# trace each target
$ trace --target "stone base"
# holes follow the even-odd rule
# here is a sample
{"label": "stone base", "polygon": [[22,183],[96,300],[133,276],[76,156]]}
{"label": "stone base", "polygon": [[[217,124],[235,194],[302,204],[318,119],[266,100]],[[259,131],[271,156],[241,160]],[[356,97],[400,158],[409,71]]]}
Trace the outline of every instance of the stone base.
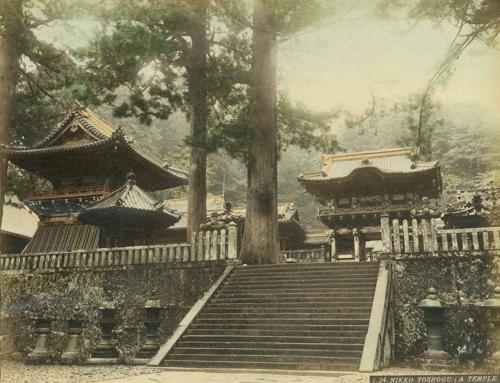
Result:
{"label": "stone base", "polygon": [[129,363],[136,365],[146,365],[149,361],[152,358],[147,358],[137,357],[130,360]]}
{"label": "stone base", "polygon": [[118,364],[122,361],[118,358],[100,358],[92,357],[86,360],[87,365],[88,364]]}
{"label": "stone base", "polygon": [[450,355],[447,352],[443,351],[425,351],[422,355],[421,357],[425,359],[429,359],[442,360],[452,359]]}
{"label": "stone base", "polygon": [[79,352],[63,352],[61,355],[61,361],[64,363],[72,363],[78,361],[80,354]]}
{"label": "stone base", "polygon": [[419,357],[415,359],[415,364],[420,368],[427,370],[455,370],[458,366],[457,361],[451,357],[448,353],[444,352],[426,352]]}
{"label": "stone base", "polygon": [[484,368],[489,371],[499,373],[500,371],[500,352],[496,352],[486,359],[484,363]]}

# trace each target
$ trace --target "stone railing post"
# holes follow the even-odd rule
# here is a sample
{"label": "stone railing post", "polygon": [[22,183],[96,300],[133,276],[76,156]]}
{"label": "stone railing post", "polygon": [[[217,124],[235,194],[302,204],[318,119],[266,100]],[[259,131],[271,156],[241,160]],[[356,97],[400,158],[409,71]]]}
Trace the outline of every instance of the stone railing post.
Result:
{"label": "stone railing post", "polygon": [[330,261],[333,262],[336,260],[336,243],[335,232],[334,230],[330,230],[329,232],[330,248]]}
{"label": "stone railing post", "polygon": [[48,336],[50,332],[50,321],[46,319],[37,319],[35,323],[36,342],[34,350],[28,355],[28,360],[33,361],[41,362],[46,361],[49,357],[49,352],[47,348],[47,342]]}
{"label": "stone railing post", "polygon": [[354,247],[354,260],[356,261],[360,261],[360,237],[359,230],[355,228],[352,231],[353,235]]}
{"label": "stone railing post", "polygon": [[228,226],[228,245],[227,258],[230,259],[235,259],[238,257],[237,250],[238,246],[237,245],[237,226],[235,222],[231,222]]}
{"label": "stone railing post", "polygon": [[428,290],[428,295],[417,306],[422,309],[424,313],[424,321],[427,332],[427,351],[423,354],[424,358],[437,359],[447,359],[451,356],[443,350],[443,337],[444,315],[445,306],[443,306],[439,298],[435,289],[431,287]]}
{"label": "stone railing post", "polygon": [[381,225],[381,234],[383,245],[383,252],[386,253],[392,253],[392,246],[391,233],[389,216],[387,213],[383,213],[380,215]]}

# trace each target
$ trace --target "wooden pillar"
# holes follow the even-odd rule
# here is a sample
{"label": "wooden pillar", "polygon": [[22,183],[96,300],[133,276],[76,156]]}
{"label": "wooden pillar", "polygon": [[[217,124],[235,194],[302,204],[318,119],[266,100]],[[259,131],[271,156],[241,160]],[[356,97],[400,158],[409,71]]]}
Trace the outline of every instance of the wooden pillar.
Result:
{"label": "wooden pillar", "polygon": [[360,259],[360,243],[359,232],[357,228],[353,229],[354,248],[354,259],[357,261],[361,260]]}
{"label": "wooden pillar", "polygon": [[334,230],[330,230],[329,234],[330,244],[330,257],[331,257],[330,261],[333,262],[336,260],[336,243],[335,232]]}
{"label": "wooden pillar", "polygon": [[383,245],[383,252],[386,253],[392,253],[392,245],[391,234],[389,216],[387,213],[383,213],[380,217],[381,223],[381,233]]}

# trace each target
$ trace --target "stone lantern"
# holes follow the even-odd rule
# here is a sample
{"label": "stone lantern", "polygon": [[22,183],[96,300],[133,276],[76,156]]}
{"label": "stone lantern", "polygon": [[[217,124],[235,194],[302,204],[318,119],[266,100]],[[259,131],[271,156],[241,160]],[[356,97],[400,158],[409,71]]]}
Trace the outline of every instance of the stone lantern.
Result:
{"label": "stone lantern", "polygon": [[118,353],[115,346],[113,344],[113,339],[114,335],[113,332],[117,324],[118,320],[117,315],[118,309],[111,305],[106,305],[99,308],[100,312],[100,320],[99,324],[101,331],[101,337],[99,343],[92,354],[92,358],[118,358]]}
{"label": "stone lantern", "polygon": [[145,317],[144,322],[146,329],[146,339],[138,354],[139,357],[146,358],[151,358],[158,350],[160,345],[159,340],[159,328],[162,318],[162,313],[166,308],[161,306],[160,299],[154,296],[146,301],[143,307]]}
{"label": "stone lantern", "polygon": [[82,320],[76,319],[69,319],[68,322],[68,339],[65,350],[61,355],[61,359],[64,361],[71,362],[76,361],[80,355],[78,347],[79,343],[79,339],[82,332]]}
{"label": "stone lantern", "polygon": [[424,321],[426,328],[428,350],[422,355],[426,358],[435,359],[448,359],[450,355],[443,350],[443,336],[444,316],[445,306],[443,306],[437,294],[437,290],[432,287],[428,289],[426,298],[421,301],[417,306],[422,309],[424,314]]}
{"label": "stone lantern", "polygon": [[495,343],[496,352],[492,354],[491,359],[496,361],[500,361],[500,286],[497,285],[494,290],[494,297],[484,302],[483,307],[487,308],[490,312],[491,321],[494,325]]}
{"label": "stone lantern", "polygon": [[40,318],[35,321],[36,342],[34,350],[28,355],[28,360],[33,361],[44,361],[48,359],[50,355],[47,346],[47,342],[48,336],[50,332],[50,320]]}

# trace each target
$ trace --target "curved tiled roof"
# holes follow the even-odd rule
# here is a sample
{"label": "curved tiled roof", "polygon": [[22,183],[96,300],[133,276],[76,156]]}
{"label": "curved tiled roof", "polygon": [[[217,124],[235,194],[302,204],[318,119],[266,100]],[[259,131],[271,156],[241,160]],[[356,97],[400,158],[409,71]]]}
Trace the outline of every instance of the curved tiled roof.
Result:
{"label": "curved tiled roof", "polygon": [[180,219],[180,215],[173,210],[166,207],[161,203],[157,201],[135,184],[135,179],[131,176],[127,182],[121,187],[99,199],[89,207],[82,210],[78,217],[79,220],[85,223],[95,224],[99,222],[100,217],[107,216],[111,218],[120,214],[128,214],[133,215],[139,212],[147,219],[168,226],[173,224]]}
{"label": "curved tiled roof", "polygon": [[[25,158],[40,156],[45,156],[60,153],[69,153],[73,152],[78,153],[115,146],[117,144],[126,149],[128,153],[146,166],[154,169],[170,179],[170,187],[175,186],[187,185],[187,173],[172,167],[171,167],[152,155],[145,152],[132,140],[125,136],[121,128],[113,125],[90,110],[80,106],[73,111],[69,112],[63,121],[48,136],[38,143],[31,147],[9,146],[1,145],[0,150],[15,162],[15,158]],[[88,134],[88,139],[80,141],[62,144],[56,142],[71,126],[70,121],[76,120]]]}
{"label": "curved tiled roof", "polygon": [[319,172],[306,173],[299,175],[298,179],[306,181],[339,180],[349,177],[355,172],[365,169],[371,169],[384,174],[399,174],[416,173],[433,169],[439,166],[438,161],[428,162],[414,162],[412,159],[412,152],[411,148],[398,148],[390,149],[334,155],[325,155],[324,160],[323,169]]}

